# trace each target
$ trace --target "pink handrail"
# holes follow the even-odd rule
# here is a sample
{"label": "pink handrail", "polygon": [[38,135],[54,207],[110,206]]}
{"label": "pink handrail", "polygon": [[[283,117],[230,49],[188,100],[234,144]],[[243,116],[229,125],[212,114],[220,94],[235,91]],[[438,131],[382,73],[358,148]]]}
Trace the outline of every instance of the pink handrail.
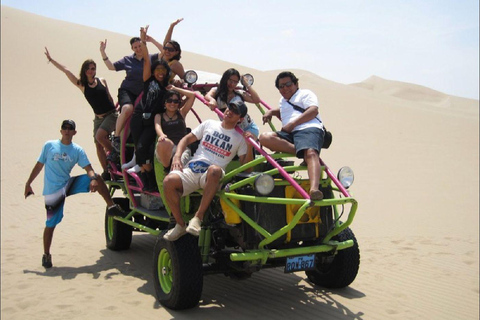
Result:
{"label": "pink handrail", "polygon": [[[302,188],[300,186],[294,179],[290,177],[286,171],[269,155],[264,151],[256,141],[251,138],[246,139],[261,155],[265,157],[268,162],[273,165],[286,180],[301,194],[304,199],[310,199],[309,194]],[[204,104],[208,106],[208,103],[203,96],[195,92],[195,97],[204,103]],[[215,108],[215,112],[223,119],[223,113],[217,108]],[[235,128],[237,132],[243,134],[243,130],[236,126]]]}

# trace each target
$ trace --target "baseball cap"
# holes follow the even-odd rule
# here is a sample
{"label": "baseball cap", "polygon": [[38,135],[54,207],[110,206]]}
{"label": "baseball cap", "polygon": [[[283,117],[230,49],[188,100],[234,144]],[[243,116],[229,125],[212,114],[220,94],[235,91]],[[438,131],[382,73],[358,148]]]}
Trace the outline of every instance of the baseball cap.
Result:
{"label": "baseball cap", "polygon": [[62,123],[61,127],[65,126],[66,125],[70,125],[73,129],[74,130],[76,129],[76,125],[74,121],[72,120],[64,120]]}
{"label": "baseball cap", "polygon": [[239,114],[241,118],[245,117],[245,116],[247,113],[247,108],[243,101],[239,100],[234,102],[229,103],[228,108],[235,113]]}

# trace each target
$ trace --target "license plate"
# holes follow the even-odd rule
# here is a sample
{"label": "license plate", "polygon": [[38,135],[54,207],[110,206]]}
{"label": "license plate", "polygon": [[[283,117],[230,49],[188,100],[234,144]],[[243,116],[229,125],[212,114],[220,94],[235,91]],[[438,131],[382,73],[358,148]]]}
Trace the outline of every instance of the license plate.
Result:
{"label": "license plate", "polygon": [[311,254],[309,255],[290,257],[288,257],[286,261],[285,269],[285,273],[287,273],[301,271],[313,270],[315,267],[315,254]]}

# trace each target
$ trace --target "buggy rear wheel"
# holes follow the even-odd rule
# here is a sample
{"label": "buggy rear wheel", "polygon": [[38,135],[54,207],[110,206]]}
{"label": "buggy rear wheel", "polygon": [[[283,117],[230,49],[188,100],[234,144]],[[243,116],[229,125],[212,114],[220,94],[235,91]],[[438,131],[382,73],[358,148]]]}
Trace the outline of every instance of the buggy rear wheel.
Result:
{"label": "buggy rear wheel", "polygon": [[168,308],[178,310],[192,308],[196,306],[200,299],[203,287],[203,274],[202,263],[198,243],[198,238],[191,235],[187,234],[175,241],[168,241],[163,239],[164,231],[157,238],[154,250],[154,266],[153,270],[154,276],[154,285],[157,298],[162,305]]}
{"label": "buggy rear wheel", "polygon": [[360,253],[357,241],[353,233],[350,228],[347,228],[340,233],[332,238],[332,240],[340,241],[353,240],[354,244],[352,247],[338,251],[335,256],[326,256],[325,253],[318,253],[316,256],[317,261],[316,270],[306,271],[306,275],[311,282],[317,285],[328,288],[342,288],[351,284],[355,279],[359,269],[360,261]]}
{"label": "buggy rear wheel", "polygon": [[[105,230],[106,244],[107,248],[115,251],[126,250],[131,246],[133,228],[130,226],[116,220],[112,217],[105,213]],[[112,198],[113,202],[119,205],[128,215],[129,209],[129,199],[125,198]]]}

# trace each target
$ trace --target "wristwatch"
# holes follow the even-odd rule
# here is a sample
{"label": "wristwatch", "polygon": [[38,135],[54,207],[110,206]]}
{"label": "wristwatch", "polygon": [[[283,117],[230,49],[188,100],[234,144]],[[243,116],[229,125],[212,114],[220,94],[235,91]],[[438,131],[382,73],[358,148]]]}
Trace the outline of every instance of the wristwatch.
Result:
{"label": "wristwatch", "polygon": [[93,177],[90,177],[91,180],[97,180],[98,176],[98,175],[96,172]]}

